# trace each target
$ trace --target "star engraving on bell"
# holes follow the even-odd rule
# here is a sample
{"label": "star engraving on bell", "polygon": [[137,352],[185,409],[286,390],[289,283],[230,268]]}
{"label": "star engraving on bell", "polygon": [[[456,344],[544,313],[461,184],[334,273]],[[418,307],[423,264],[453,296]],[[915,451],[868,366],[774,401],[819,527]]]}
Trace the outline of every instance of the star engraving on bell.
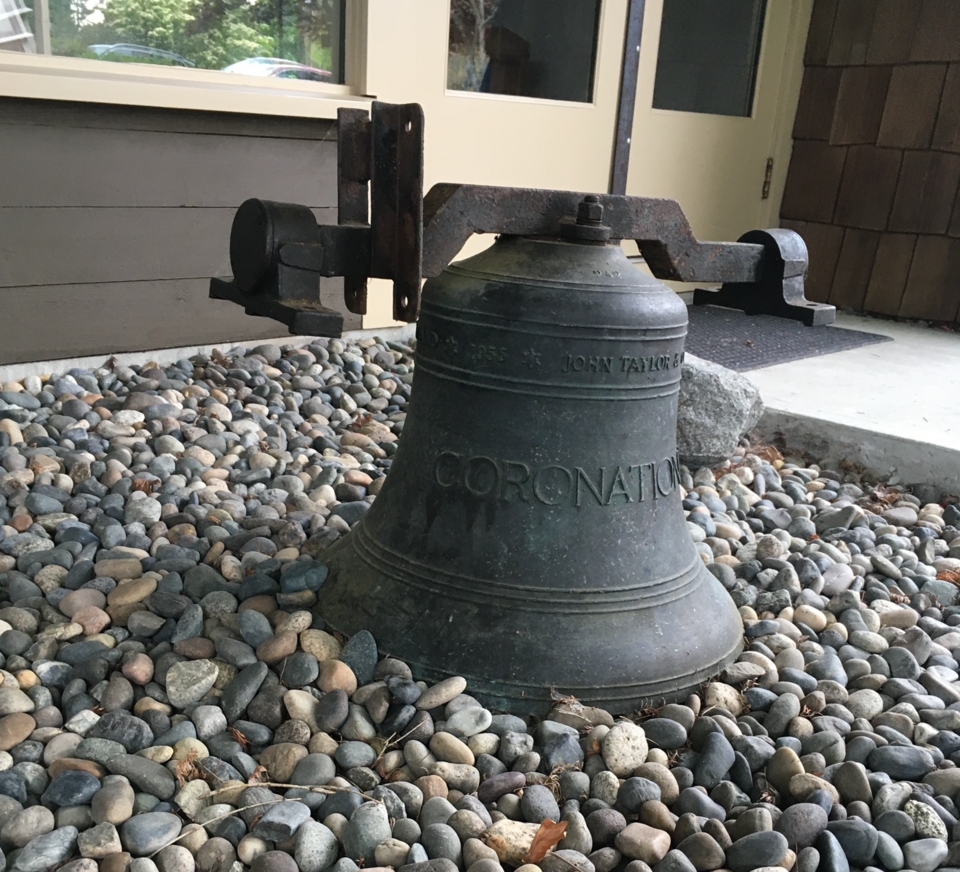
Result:
{"label": "star engraving on bell", "polygon": [[533,349],[525,350],[522,355],[526,364],[530,369],[540,365],[540,356],[539,352]]}

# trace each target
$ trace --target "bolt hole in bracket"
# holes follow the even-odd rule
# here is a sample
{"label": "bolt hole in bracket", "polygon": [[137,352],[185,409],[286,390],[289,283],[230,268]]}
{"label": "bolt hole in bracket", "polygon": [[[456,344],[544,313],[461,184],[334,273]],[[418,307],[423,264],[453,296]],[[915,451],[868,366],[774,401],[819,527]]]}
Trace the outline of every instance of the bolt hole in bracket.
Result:
{"label": "bolt hole in bracket", "polygon": [[346,309],[361,316],[367,312],[367,279],[381,278],[393,281],[394,318],[411,323],[418,318],[422,278],[438,275],[474,233],[569,236],[570,222],[587,207],[591,225],[602,225],[604,237],[635,240],[653,275],[660,279],[699,283],[723,283],[719,290],[696,290],[693,303],[724,306],[753,314],[771,314],[813,325],[831,324],[835,318],[835,307],[805,300],[803,283],[808,261],[806,245],[797,233],[783,229],[749,231],[735,243],[698,242],[676,200],[616,195],[440,183],[423,196],[423,111],[418,104],[373,103],[370,118],[363,109],[338,110],[338,225],[319,225],[306,206],[250,199],[235,214],[229,245],[233,277],[211,279],[210,296],[242,305],[247,314],[271,318],[285,324],[294,335],[340,336],[344,316],[320,303],[320,278],[342,276]]}

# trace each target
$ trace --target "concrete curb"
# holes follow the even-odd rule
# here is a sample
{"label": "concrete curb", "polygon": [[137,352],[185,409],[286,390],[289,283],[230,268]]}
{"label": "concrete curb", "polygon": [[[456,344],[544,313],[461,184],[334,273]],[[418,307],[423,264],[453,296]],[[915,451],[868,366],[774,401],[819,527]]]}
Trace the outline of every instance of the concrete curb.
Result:
{"label": "concrete curb", "polygon": [[833,467],[846,458],[878,472],[892,483],[909,484],[929,484],[953,493],[960,493],[960,450],[925,442],[916,441],[818,418],[800,415],[768,407],[752,433],[771,444],[781,438],[788,447],[800,449],[825,459]]}

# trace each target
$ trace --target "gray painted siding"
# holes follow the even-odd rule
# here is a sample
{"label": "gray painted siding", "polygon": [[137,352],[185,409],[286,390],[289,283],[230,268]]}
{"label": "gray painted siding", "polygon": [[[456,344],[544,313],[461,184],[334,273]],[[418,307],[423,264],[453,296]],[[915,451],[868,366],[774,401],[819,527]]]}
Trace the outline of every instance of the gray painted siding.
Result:
{"label": "gray painted siding", "polygon": [[[207,298],[208,277],[229,274],[228,241],[233,212],[247,197],[306,203],[322,221],[336,221],[336,140],[333,122],[324,121],[0,98],[0,364],[278,336],[286,332],[282,324],[246,316],[239,306]],[[322,295],[326,305],[343,310],[339,280],[323,280]],[[359,328],[359,317],[347,314],[345,328]]]}

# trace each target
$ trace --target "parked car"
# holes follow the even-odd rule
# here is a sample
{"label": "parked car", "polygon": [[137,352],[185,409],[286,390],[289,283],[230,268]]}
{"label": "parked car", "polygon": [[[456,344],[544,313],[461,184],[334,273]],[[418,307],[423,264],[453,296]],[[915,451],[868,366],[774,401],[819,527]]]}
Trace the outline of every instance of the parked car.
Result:
{"label": "parked car", "polygon": [[323,82],[332,82],[334,76],[331,72],[284,59],[263,57],[254,57],[224,67],[223,71],[233,73],[266,77],[272,77]]}
{"label": "parked car", "polygon": [[127,57],[141,59],[150,62],[165,61],[171,64],[192,68],[197,65],[180,55],[173,52],[134,44],[121,43],[110,45],[99,44],[87,46],[89,50],[95,53],[99,57],[108,60],[112,57]]}

